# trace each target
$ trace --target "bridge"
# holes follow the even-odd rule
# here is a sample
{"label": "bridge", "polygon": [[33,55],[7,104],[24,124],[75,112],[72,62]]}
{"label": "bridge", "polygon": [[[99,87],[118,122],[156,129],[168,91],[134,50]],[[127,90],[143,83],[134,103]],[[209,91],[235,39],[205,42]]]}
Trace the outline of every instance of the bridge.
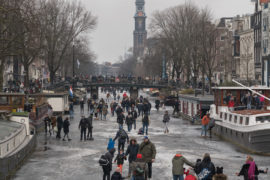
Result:
{"label": "bridge", "polygon": [[129,88],[130,95],[131,97],[136,99],[138,96],[139,89],[148,88],[163,89],[168,88],[175,87],[174,85],[170,84],[167,82],[162,82],[142,81],[141,82],[135,81],[126,81],[122,82],[102,81],[97,81],[95,82],[89,81],[83,80],[85,81],[76,81],[73,86],[73,82],[68,81],[62,82],[57,83],[52,85],[47,88],[49,90],[53,90],[58,88],[62,88],[69,89],[70,85],[74,88],[87,88],[93,98],[94,95],[98,97],[98,91],[99,87],[120,87]]}

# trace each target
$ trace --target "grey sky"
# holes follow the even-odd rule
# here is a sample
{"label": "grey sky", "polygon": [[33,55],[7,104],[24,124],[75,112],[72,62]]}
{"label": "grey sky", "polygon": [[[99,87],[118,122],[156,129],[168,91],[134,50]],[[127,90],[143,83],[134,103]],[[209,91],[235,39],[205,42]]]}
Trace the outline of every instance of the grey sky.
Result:
{"label": "grey sky", "polygon": [[[125,50],[133,46],[133,37],[134,21],[133,17],[135,13],[135,0],[81,0],[87,9],[93,12],[98,18],[98,24],[97,28],[91,35],[91,47],[93,51],[97,54],[97,62],[100,63],[107,61],[114,62],[118,61],[120,55],[124,55]],[[202,8],[206,6],[210,8],[215,19],[222,17],[234,16],[238,14],[243,15],[241,14],[253,13],[254,9],[254,4],[249,1],[251,0],[191,0]],[[156,10],[162,10],[174,6],[179,5],[190,0],[146,0],[146,13],[148,17],[147,22],[149,24],[151,17],[152,13]]]}

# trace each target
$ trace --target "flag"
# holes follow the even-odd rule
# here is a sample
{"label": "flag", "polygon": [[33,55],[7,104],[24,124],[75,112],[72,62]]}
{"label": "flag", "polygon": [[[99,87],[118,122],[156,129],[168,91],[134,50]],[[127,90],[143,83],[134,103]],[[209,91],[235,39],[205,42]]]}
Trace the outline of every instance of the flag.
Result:
{"label": "flag", "polygon": [[73,97],[73,93],[72,86],[70,86],[69,93],[71,97]]}
{"label": "flag", "polygon": [[78,68],[79,70],[80,62],[77,58],[77,62]]}

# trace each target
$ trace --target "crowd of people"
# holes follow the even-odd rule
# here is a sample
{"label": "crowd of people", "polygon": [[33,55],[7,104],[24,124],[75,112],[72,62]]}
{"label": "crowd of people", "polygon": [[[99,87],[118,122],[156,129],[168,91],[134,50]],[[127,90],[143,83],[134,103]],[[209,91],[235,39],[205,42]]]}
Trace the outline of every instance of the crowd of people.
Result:
{"label": "crowd of people", "polygon": [[[225,104],[227,104],[228,107],[230,111],[234,111],[236,109],[241,109],[245,108],[248,110],[254,109],[259,110],[264,109],[264,101],[265,101],[264,97],[260,96],[256,95],[258,94],[253,94],[253,95],[249,92],[242,92],[240,96],[240,100],[237,100],[236,98],[232,93],[228,92],[224,100]],[[258,92],[261,93],[262,95],[262,92]]]}
{"label": "crowd of people", "polygon": [[[110,117],[116,116],[116,121],[118,128],[114,138],[110,138],[107,147],[107,152],[100,157],[99,164],[102,168],[103,172],[103,180],[121,180],[125,179],[138,180],[145,180],[153,178],[152,173],[153,164],[156,160],[156,156],[158,149],[153,141],[148,137],[148,127],[150,124],[151,108],[151,104],[149,100],[141,96],[135,100],[129,97],[125,91],[119,99],[120,95],[113,92],[103,91],[106,95],[106,99],[95,100],[91,98],[87,100],[82,99],[80,103],[81,120],[79,121],[80,137],[80,141],[94,140],[92,136],[93,124],[93,120],[102,120],[106,122],[110,107]],[[205,153],[202,159],[199,159],[194,163],[186,158],[183,154],[178,152],[172,156],[172,176],[173,180],[228,180],[227,176],[223,172],[223,167],[215,167],[214,163],[211,158],[209,153]],[[63,117],[60,113],[57,117],[47,115],[44,120],[45,126],[45,133],[51,135],[55,133],[57,139],[67,140],[70,141],[69,133],[70,119],[74,119],[74,105],[70,102],[70,117],[65,117],[63,122]],[[257,180],[260,173],[267,173],[268,169],[264,170],[259,170],[252,156],[248,156],[240,171],[235,174],[237,176],[243,176],[245,180]],[[201,135],[206,136],[209,129],[211,138],[211,129],[214,125],[208,113],[202,119],[202,130]],[[165,110],[162,121],[164,125],[164,134],[169,133],[168,123],[171,119],[169,112]],[[144,138],[140,144],[136,138],[130,137],[130,133],[133,129]],[[140,116],[142,120],[142,127],[137,129],[137,120]],[[172,114],[179,112],[179,106],[176,101],[174,107],[174,111]],[[89,117],[85,117],[84,108],[85,102],[87,106]],[[158,112],[161,103],[155,100],[155,107]],[[125,167],[129,171],[125,178],[123,171]],[[113,172],[113,164],[117,164],[117,168]],[[114,148],[117,142],[118,147]],[[62,128],[64,135],[61,134]],[[124,165],[127,160],[127,166]],[[189,166],[188,169],[183,167]],[[128,126],[125,129],[124,125]]]}

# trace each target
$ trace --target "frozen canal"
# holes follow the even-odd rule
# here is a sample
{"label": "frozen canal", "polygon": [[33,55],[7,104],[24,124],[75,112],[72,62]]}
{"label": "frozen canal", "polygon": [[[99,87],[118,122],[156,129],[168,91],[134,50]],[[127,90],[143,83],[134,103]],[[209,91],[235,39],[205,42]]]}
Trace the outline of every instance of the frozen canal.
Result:
{"label": "frozen canal", "polygon": [[[102,180],[102,170],[97,161],[102,154],[106,152],[107,142],[110,137],[114,138],[118,127],[115,116],[113,119],[110,115],[107,121],[94,121],[94,141],[80,142],[80,132],[78,128],[80,117],[79,107],[75,107],[75,119],[71,121],[70,132],[72,142],[64,142],[61,140],[56,140],[54,136],[46,138],[44,134],[40,134],[38,138],[38,145],[35,152],[21,169],[17,172],[15,180],[94,180]],[[153,165],[153,180],[172,180],[171,167],[171,160],[178,151],[191,161],[195,162],[197,158],[202,158],[204,153],[210,153],[212,160],[216,166],[223,166],[225,175],[226,173],[230,180],[242,180],[243,178],[234,176],[240,169],[245,160],[246,153],[240,151],[235,147],[216,138],[211,139],[205,139],[200,137],[200,126],[192,126],[186,121],[172,118],[169,126],[170,132],[168,135],[164,135],[162,122],[163,110],[157,113],[155,109],[152,109],[151,118],[151,122],[149,132],[149,138],[156,145],[157,151],[156,161]],[[257,156],[253,155],[254,158],[259,168],[264,169],[270,166],[270,157]],[[137,138],[138,142],[142,142],[142,136],[138,136],[134,129],[129,135]],[[259,176],[259,180],[270,180],[269,172],[268,175],[263,174]],[[126,160],[124,167],[124,176],[126,176],[128,164]],[[137,128],[141,126],[141,122],[137,122]],[[170,113],[171,115],[172,110],[168,108]],[[114,164],[113,170],[117,166]]]}

